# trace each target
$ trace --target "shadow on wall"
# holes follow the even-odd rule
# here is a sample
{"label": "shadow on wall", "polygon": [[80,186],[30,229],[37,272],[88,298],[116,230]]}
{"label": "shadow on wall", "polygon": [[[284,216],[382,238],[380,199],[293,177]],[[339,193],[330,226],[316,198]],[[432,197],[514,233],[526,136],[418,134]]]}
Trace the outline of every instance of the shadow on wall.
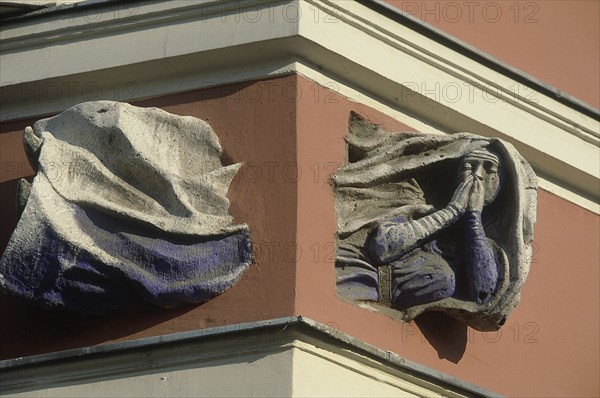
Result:
{"label": "shadow on wall", "polygon": [[415,322],[423,335],[436,351],[440,359],[445,359],[454,363],[458,363],[462,358],[466,349],[467,341],[467,325],[464,323],[441,312],[426,312],[416,318]]}
{"label": "shadow on wall", "polygon": [[[3,253],[14,230],[17,223],[16,198],[17,187],[19,179],[0,183],[0,220],[3,220],[0,224],[0,253]],[[33,177],[27,178],[31,183]]]}
{"label": "shadow on wall", "polygon": [[[85,316],[58,310],[40,309],[4,295],[0,295],[0,318],[11,322],[4,322],[0,331],[0,360],[32,355],[94,345],[107,342],[140,332],[152,326],[183,316],[194,309],[198,305],[189,305],[175,309],[164,309],[148,304],[140,304],[119,312],[102,316]],[[10,344],[15,341],[14,336],[19,336],[20,342],[29,342],[26,344]]]}

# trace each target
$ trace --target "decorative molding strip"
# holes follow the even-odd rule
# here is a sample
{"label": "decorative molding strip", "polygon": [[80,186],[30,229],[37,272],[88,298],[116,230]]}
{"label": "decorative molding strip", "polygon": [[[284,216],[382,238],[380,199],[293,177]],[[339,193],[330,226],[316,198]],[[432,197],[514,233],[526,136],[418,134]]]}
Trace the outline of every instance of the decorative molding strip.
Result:
{"label": "decorative molding strip", "polygon": [[271,2],[219,0],[184,1],[126,2],[119,7],[113,2],[95,4],[96,13],[90,16],[83,7],[11,21],[0,32],[2,70],[0,88],[3,106],[0,120],[13,120],[59,112],[79,102],[102,99],[132,101],[248,80],[298,73],[353,100],[365,103],[422,131],[448,133],[475,131],[482,135],[500,137],[512,143],[528,160],[542,179],[540,186],[595,212],[599,213],[600,127],[596,118],[522,83],[439,40],[424,35],[409,24],[404,25],[366,1],[294,0]]}
{"label": "decorative molding strip", "polygon": [[424,22],[410,14],[403,11],[382,0],[355,0],[360,3],[379,12],[404,25],[456,51],[517,81],[555,99],[560,102],[596,119],[600,119],[600,110],[589,105],[530,75],[483,52],[477,48],[470,45]]}
{"label": "decorative molding strip", "polygon": [[[369,80],[352,79],[365,87],[376,86],[375,80],[383,78],[388,81],[389,91],[396,92],[395,106],[412,109],[423,117],[429,117],[440,125],[446,132],[473,131],[485,131],[485,136],[501,136],[549,156],[588,175],[587,188],[582,183],[580,187],[590,195],[599,195],[594,187],[600,174],[600,160],[598,156],[598,124],[596,120],[585,116],[539,93],[534,97],[540,103],[534,108],[526,98],[504,93],[504,87],[514,86],[515,82],[490,69],[476,63],[457,53],[375,13],[354,2],[346,2],[343,11],[339,7],[331,14],[349,23],[336,26],[307,23],[301,24],[300,34],[326,48],[335,48],[336,54],[368,69],[371,75]],[[575,178],[564,175],[564,179],[571,182]],[[452,94],[457,93],[454,98],[450,98],[449,89],[453,89]],[[553,114],[561,114],[561,119],[556,118]],[[543,108],[547,109],[543,114],[538,111]],[[386,28],[385,37],[380,31]],[[548,170],[555,173],[563,170]],[[340,37],[351,38],[342,41]]]}
{"label": "decorative molding strip", "polygon": [[[564,113],[551,108],[555,99],[541,103],[530,95],[525,96],[518,92],[509,90],[509,86],[499,84],[499,76],[495,75],[495,71],[482,68],[471,68],[464,65],[464,56],[456,57],[449,57],[448,50],[436,42],[434,48],[431,42],[406,39],[404,35],[397,31],[399,24],[380,21],[374,16],[370,18],[363,17],[364,10],[351,11],[351,6],[328,0],[305,0],[309,3],[336,17],[379,40],[386,43],[403,52],[427,63],[455,77],[459,80],[483,91],[495,91],[492,95],[498,97],[514,106],[525,109],[539,117],[543,118],[582,139],[595,145],[600,145],[600,131],[594,129],[594,125],[576,125],[571,118],[567,118]],[[443,100],[445,96],[440,96]]]}
{"label": "decorative molding strip", "polygon": [[267,5],[259,0],[197,0],[193,2],[177,0],[165,2],[130,2],[123,6],[106,4],[108,10],[99,7],[95,13],[78,10],[76,5],[72,10],[58,14],[46,13],[39,13],[35,24],[37,28],[33,34],[26,26],[21,25],[19,20],[13,21],[13,28],[9,25],[1,36],[3,53],[20,52],[42,47],[102,36],[125,33],[134,29],[148,29],[165,25],[197,21],[203,22],[216,18],[226,22],[228,16],[232,16],[241,13],[262,9],[284,3],[291,0],[276,0]]}
{"label": "decorative molding strip", "polygon": [[[377,369],[387,374],[385,382],[416,393],[438,396],[436,392],[452,397],[474,396],[479,397],[497,397],[497,394],[429,368],[416,364],[388,351],[384,351],[310,319],[299,316],[293,316],[263,321],[237,324],[109,344],[81,348],[41,355],[0,361],[0,369],[3,373],[0,391],[3,395],[23,391],[34,391],[41,388],[47,388],[64,383],[87,382],[117,375],[123,377],[130,374],[152,369],[159,371],[168,367],[192,366],[209,360],[240,357],[251,354],[271,354],[296,348],[341,366],[348,367],[348,358],[355,364],[367,365],[361,370],[354,367],[348,368],[354,371],[370,373]],[[35,378],[30,377],[32,372],[36,374]]]}

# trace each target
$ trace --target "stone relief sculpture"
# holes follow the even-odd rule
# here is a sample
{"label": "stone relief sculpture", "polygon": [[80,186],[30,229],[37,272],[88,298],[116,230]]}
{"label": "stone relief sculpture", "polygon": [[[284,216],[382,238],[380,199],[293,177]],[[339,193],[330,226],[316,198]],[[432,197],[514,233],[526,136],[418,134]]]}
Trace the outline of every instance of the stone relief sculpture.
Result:
{"label": "stone relief sculpture", "polygon": [[511,145],[500,140],[464,133],[449,135],[386,132],[352,113],[347,139],[349,160],[332,177],[337,218],[337,243],[336,268],[338,294],[344,298],[382,311],[405,320],[411,320],[424,311],[443,311],[480,330],[498,330],[519,300],[519,293],[529,269],[535,212],[537,180],[530,166]]}
{"label": "stone relief sculpture", "polygon": [[18,195],[20,220],[0,261],[0,288],[6,293],[41,306],[62,308],[85,314],[98,314],[128,306],[137,301],[144,301],[163,307],[173,307],[185,303],[203,303],[235,284],[251,261],[250,239],[247,225],[234,225],[228,209],[227,189],[240,164],[222,166],[220,159],[222,150],[217,137],[208,123],[193,117],[176,116],[156,108],[140,108],[119,102],[99,101],[80,104],[54,117],[41,120],[25,130],[24,141],[27,155],[37,173],[31,185],[25,180],[21,180]]}

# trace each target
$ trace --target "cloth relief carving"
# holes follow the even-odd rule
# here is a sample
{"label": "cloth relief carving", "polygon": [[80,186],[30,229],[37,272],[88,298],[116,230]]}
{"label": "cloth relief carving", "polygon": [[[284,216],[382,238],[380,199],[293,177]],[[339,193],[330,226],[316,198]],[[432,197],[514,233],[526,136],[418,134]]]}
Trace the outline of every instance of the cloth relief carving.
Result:
{"label": "cloth relief carving", "polygon": [[0,261],[0,287],[6,293],[40,306],[60,308],[86,314],[98,314],[126,307],[137,301],[144,301],[164,307],[172,307],[187,303],[202,303],[221,293],[236,283],[251,261],[250,238],[247,225],[233,224],[226,195],[230,183],[240,165],[223,166],[220,159],[222,151],[218,138],[208,123],[196,118],[173,115],[156,108],[139,108],[120,102],[100,101],[80,104],[54,117],[41,120],[25,130],[24,138],[26,152],[36,174],[31,185],[24,179],[20,183],[18,196],[20,220]]}

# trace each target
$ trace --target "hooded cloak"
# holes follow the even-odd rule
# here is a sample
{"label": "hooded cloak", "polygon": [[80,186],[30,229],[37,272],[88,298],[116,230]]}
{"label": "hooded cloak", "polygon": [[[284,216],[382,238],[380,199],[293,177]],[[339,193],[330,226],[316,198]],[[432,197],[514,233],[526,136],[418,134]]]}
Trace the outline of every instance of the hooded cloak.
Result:
{"label": "hooded cloak", "polygon": [[[348,162],[337,170],[332,178],[335,194],[338,247],[336,263],[339,278],[346,265],[377,268],[366,249],[366,241],[379,221],[393,219],[417,219],[447,205],[458,183],[456,178],[461,158],[476,149],[484,148],[498,155],[502,163],[500,191],[493,203],[483,208],[484,232],[498,254],[503,278],[490,302],[484,305],[451,297],[432,303],[415,306],[399,312],[402,318],[408,320],[427,310],[443,310],[479,329],[488,330],[498,329],[519,300],[519,292],[529,270],[535,213],[537,179],[532,169],[511,144],[495,138],[488,138],[466,133],[446,135],[411,133],[388,133],[352,113],[347,139],[348,149]],[[356,289],[362,283],[373,284],[378,282],[364,275],[356,280]]]}

